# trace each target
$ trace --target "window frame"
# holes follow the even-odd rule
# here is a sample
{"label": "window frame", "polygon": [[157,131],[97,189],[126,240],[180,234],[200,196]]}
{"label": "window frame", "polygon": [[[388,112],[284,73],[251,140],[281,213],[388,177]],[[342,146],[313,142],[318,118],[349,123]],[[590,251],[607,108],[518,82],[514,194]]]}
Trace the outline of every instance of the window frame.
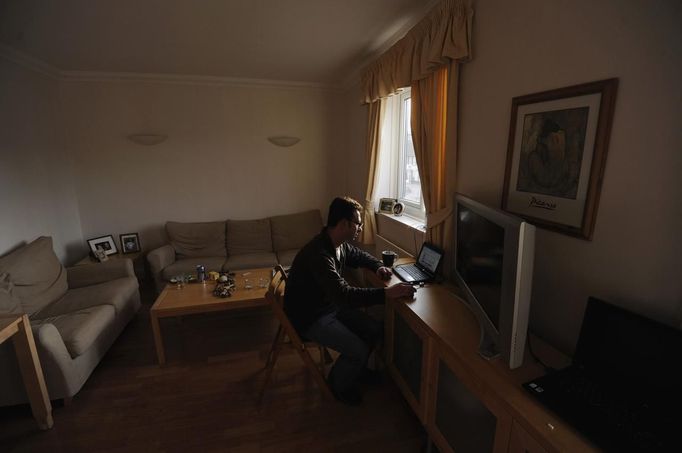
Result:
{"label": "window frame", "polygon": [[[394,176],[391,182],[392,187],[391,190],[395,198],[404,205],[406,214],[421,220],[425,220],[425,208],[420,184],[420,201],[417,203],[410,199],[404,198],[404,182],[406,178],[406,148],[408,139],[411,137],[411,118],[405,114],[405,104],[408,99],[410,100],[410,114],[411,112],[411,90],[409,87],[400,90],[395,96],[397,96],[397,109],[396,107],[398,138],[397,143],[393,150],[394,154],[392,160],[393,164],[393,168],[392,172]],[[419,175],[420,180],[421,182],[421,175]]]}

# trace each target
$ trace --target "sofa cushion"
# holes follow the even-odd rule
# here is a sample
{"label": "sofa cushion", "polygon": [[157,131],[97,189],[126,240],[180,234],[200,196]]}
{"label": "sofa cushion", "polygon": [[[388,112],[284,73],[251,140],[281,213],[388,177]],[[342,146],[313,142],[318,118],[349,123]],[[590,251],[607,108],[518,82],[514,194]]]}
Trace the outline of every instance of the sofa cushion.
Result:
{"label": "sofa cushion", "polygon": [[299,250],[300,249],[294,249],[292,250],[278,251],[277,254],[279,264],[283,266],[291,266],[295,257]]}
{"label": "sofa cushion", "polygon": [[67,290],[67,275],[65,269],[59,261],[52,248],[52,237],[40,237],[39,238],[1,258],[0,259],[0,274],[7,273],[13,285],[12,295],[18,299],[23,311],[32,316],[46,306],[63,296]]}
{"label": "sofa cushion", "polygon": [[187,257],[226,256],[225,229],[225,222],[201,222],[195,223],[173,222],[166,222],[166,231],[173,247],[178,257],[183,258]]}
{"label": "sofa cushion", "polygon": [[102,283],[71,289],[60,299],[49,305],[35,315],[35,319],[43,319],[81,310],[100,305],[110,305],[114,307],[117,316],[126,310],[128,302],[138,289],[138,283],[136,278],[132,277],[125,277],[107,281]]}
{"label": "sofa cushion", "polygon": [[266,219],[250,220],[226,220],[227,230],[226,236],[227,250],[228,256],[255,253],[272,252],[272,242],[270,220]]}
{"label": "sofa cushion", "polygon": [[312,210],[293,214],[270,217],[271,223],[273,246],[276,252],[284,250],[298,249],[302,247],[322,230],[322,222],[319,210]]}
{"label": "sofa cushion", "polygon": [[32,323],[33,325],[48,324],[52,324],[56,327],[62,338],[66,347],[72,358],[79,356],[85,352],[95,341],[101,335],[106,334],[108,327],[114,324],[115,318],[115,308],[111,305],[100,305],[86,308],[77,311],[43,319]]}
{"label": "sofa cushion", "polygon": [[13,293],[13,284],[10,279],[9,274],[5,273],[0,275],[0,316],[10,314],[19,314],[23,313],[19,299]]}
{"label": "sofa cushion", "polygon": [[236,255],[228,257],[223,267],[223,271],[231,271],[243,269],[268,268],[274,267],[277,263],[277,258],[275,253],[251,253],[253,254]]}
{"label": "sofa cushion", "polygon": [[196,258],[187,258],[176,261],[163,269],[161,276],[167,281],[178,275],[185,274],[196,275],[196,266],[201,264],[205,266],[206,272],[213,271],[221,271],[225,261],[225,257],[198,257]]}

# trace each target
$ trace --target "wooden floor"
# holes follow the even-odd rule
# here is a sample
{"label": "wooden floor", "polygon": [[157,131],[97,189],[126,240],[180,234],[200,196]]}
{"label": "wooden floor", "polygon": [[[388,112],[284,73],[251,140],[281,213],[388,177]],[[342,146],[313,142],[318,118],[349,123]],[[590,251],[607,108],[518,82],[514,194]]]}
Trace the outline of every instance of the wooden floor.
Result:
{"label": "wooden floor", "polygon": [[273,375],[273,381],[261,404],[256,399],[262,381],[264,360],[276,329],[273,317],[267,308],[163,320],[162,330],[166,344],[168,364],[162,368],[157,366],[149,318],[150,302],[146,301],[138,314],[115,343],[69,406],[53,403],[54,429],[44,432],[39,431],[27,405],[0,409],[0,452],[181,452],[229,451],[234,452],[283,452],[294,451],[317,452],[418,452],[424,450],[425,432],[388,376],[383,385],[367,388],[362,407],[351,407],[324,400],[294,351],[288,351],[282,356]]}

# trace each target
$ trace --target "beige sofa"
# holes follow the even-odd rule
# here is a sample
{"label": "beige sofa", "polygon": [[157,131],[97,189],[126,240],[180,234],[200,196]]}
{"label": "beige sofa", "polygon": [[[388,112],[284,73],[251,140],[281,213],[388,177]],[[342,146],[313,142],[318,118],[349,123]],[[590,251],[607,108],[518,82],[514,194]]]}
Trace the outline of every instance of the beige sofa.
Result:
{"label": "beige sofa", "polygon": [[232,271],[242,269],[265,267],[272,267],[277,264],[290,265],[299,249],[322,230],[322,221],[319,209],[255,220],[235,220],[195,223],[166,222],[166,230],[170,243],[152,251],[146,256],[158,291],[173,277],[184,274],[195,274],[197,265],[204,265],[207,271]]}
{"label": "beige sofa", "polygon": [[[9,316],[26,312],[29,316],[50,399],[70,398],[78,392],[120,333],[141,306],[138,285],[130,259],[112,260],[104,263],[64,268],[53,251],[51,237],[42,237],[0,258],[0,316]],[[0,406],[19,404],[28,401],[11,342],[5,342],[0,347]]]}

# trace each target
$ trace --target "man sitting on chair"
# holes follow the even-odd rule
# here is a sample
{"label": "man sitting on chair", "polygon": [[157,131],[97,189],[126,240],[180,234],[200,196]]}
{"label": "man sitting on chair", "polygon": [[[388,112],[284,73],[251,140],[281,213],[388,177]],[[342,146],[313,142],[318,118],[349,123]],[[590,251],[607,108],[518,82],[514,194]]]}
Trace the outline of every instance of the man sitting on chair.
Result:
{"label": "man sitting on chair", "polygon": [[366,366],[372,348],[383,336],[383,324],[357,308],[364,306],[384,303],[385,298],[412,297],[415,288],[403,282],[386,288],[364,288],[352,286],[341,276],[344,266],[369,268],[385,281],[390,278],[392,272],[377,259],[348,242],[357,238],[362,228],[361,205],[350,197],[334,198],[329,208],[327,226],[297,253],[290,270],[284,297],[284,309],[295,328],[302,336],[341,353],[329,374],[328,379],[332,392],[337,399],[348,404],[358,405],[363,398],[358,383],[359,378],[367,371]]}

